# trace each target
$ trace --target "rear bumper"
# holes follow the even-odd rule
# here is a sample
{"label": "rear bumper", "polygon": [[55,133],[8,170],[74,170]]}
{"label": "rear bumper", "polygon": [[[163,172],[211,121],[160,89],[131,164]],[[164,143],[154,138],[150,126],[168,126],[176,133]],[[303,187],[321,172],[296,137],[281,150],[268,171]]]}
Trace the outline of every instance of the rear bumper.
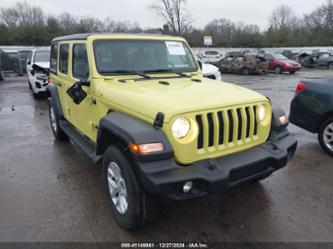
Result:
{"label": "rear bumper", "polygon": [[291,103],[290,108],[290,112],[289,119],[290,123],[291,123],[312,133],[316,133],[318,130],[318,122],[320,119],[323,113],[319,113],[320,108],[315,109],[311,106],[313,102],[311,101],[307,101],[307,97],[303,98],[302,93],[296,96],[295,96]]}
{"label": "rear bumper", "polygon": [[[197,162],[190,166],[182,166],[178,164],[172,159],[160,161],[143,163],[139,163],[139,167],[144,185],[147,191],[162,197],[174,200],[190,199],[204,196],[220,192],[225,189],[268,176],[275,171],[284,167],[293,156],[297,146],[297,141],[287,133],[276,142],[269,140],[264,144],[241,152],[224,157]],[[183,193],[183,185],[188,181],[193,181],[193,189],[188,193]]]}

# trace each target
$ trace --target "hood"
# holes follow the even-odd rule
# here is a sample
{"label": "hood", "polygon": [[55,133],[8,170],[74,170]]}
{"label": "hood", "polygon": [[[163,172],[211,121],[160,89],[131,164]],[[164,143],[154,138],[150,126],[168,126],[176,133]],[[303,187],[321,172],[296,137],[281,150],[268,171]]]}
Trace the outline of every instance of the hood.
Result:
{"label": "hood", "polygon": [[36,62],[33,64],[39,65],[37,66],[41,67],[45,69],[49,69],[50,65],[50,63],[48,62]]}
{"label": "hood", "polygon": [[218,81],[203,78],[202,83],[194,82],[190,79],[180,79],[172,79],[168,80],[164,79],[163,81],[168,81],[170,85],[159,84],[159,80],[133,81],[122,83],[116,80],[105,80],[105,84],[95,84],[100,87],[97,91],[105,98],[122,109],[126,109],[130,112],[134,112],[153,120],[158,112],[163,112],[166,123],[174,116],[191,112],[204,110],[215,109],[228,106],[238,105],[252,103],[262,101],[268,101],[265,97],[258,93],[238,86]]}
{"label": "hood", "polygon": [[202,71],[203,75],[208,75],[215,74],[219,69],[215,66],[211,64],[207,63],[203,63],[202,68],[203,66]]}
{"label": "hood", "polygon": [[283,60],[282,62],[290,64],[299,64],[299,63],[293,60]]}

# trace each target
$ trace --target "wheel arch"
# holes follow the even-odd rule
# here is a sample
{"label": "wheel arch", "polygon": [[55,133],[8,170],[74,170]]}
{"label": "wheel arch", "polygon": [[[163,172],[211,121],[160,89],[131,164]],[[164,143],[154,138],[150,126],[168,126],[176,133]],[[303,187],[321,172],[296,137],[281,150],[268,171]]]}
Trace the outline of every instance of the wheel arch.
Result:
{"label": "wheel arch", "polygon": [[60,119],[64,119],[64,116],[60,100],[56,86],[53,84],[49,84],[47,87],[47,91],[46,89],[47,94],[49,97],[48,101],[52,101],[52,102],[54,106],[54,110],[55,108],[56,113]]}
{"label": "wheel arch", "polygon": [[317,123],[316,130],[316,132],[318,132],[322,123],[326,121],[328,118],[332,118],[333,116],[333,110],[329,111],[323,114],[320,118]]}
{"label": "wheel arch", "polygon": [[153,125],[146,122],[123,113],[117,112],[111,112],[101,119],[98,127],[98,131],[96,145],[96,155],[102,155],[110,145],[119,144],[125,148],[127,148],[129,143],[141,144],[161,142],[164,146],[164,153],[155,154],[150,156],[140,157],[137,155],[132,153],[135,159],[142,161],[160,160],[169,158],[173,157],[173,151],[171,146],[166,136],[162,130],[154,128]]}

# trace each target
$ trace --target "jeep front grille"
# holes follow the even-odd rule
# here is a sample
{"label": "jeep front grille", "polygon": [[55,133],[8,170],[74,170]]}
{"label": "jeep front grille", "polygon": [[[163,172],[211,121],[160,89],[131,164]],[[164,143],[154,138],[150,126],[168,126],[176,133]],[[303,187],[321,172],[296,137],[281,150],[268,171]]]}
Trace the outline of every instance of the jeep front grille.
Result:
{"label": "jeep front grille", "polygon": [[252,105],[248,106],[234,107],[229,109],[214,111],[203,114],[199,114],[195,116],[196,121],[198,125],[199,132],[197,140],[197,149],[200,150],[219,149],[223,149],[228,147],[252,142],[258,138],[258,129],[257,112],[258,108],[257,105]]}

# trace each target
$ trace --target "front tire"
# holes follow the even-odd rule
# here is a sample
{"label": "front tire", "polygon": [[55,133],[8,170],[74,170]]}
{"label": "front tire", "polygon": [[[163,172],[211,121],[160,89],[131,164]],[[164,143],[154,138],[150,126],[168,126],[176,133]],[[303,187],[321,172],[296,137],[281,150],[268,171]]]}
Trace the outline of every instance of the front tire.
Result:
{"label": "front tire", "polygon": [[4,79],[4,74],[2,70],[0,70],[0,81],[3,81]]}
{"label": "front tire", "polygon": [[319,129],[318,135],[318,139],[320,144],[324,151],[330,155],[331,156],[333,156],[333,117],[329,117],[331,118],[326,119],[321,125]]}
{"label": "front tire", "polygon": [[59,126],[59,118],[54,108],[54,106],[52,100],[50,100],[49,103],[49,118],[51,129],[56,140],[63,141],[68,141],[69,139],[68,137]]}
{"label": "front tire", "polygon": [[103,179],[108,199],[114,218],[120,227],[125,230],[136,230],[154,219],[157,214],[157,204],[158,206],[157,198],[148,193],[144,190],[139,178],[139,177],[133,169],[132,165],[125,151],[119,147],[112,145],[105,151],[103,162]]}

